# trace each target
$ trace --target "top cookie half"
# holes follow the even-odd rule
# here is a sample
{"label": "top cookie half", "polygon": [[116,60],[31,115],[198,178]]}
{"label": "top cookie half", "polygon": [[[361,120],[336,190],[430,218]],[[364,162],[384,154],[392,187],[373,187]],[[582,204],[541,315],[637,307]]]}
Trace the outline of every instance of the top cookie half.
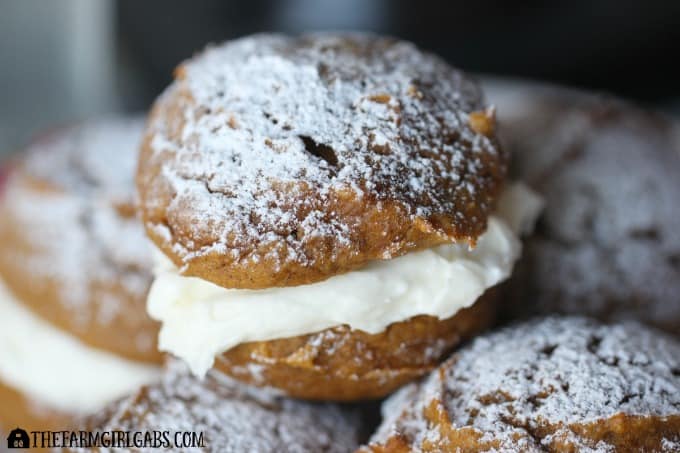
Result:
{"label": "top cookie half", "polygon": [[486,109],[477,85],[435,56],[420,51],[410,43],[375,36],[351,34],[302,36],[256,35],[210,48],[177,68],[175,81],[157,100],[150,115],[137,174],[143,217],[149,236],[186,276],[196,276],[224,287],[251,289],[312,283],[357,268],[371,260],[387,259],[442,243],[474,240],[485,230],[487,218],[505,178],[507,157],[496,142],[492,112]]}

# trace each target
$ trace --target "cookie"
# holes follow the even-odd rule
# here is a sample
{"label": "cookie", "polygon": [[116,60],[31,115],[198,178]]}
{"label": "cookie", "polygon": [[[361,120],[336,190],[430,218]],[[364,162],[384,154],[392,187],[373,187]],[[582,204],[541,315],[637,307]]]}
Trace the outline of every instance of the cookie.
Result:
{"label": "cookie", "polygon": [[611,98],[548,87],[512,85],[491,90],[490,99],[498,104],[502,140],[512,153],[512,173],[527,183],[544,198],[545,208],[535,234],[527,243],[516,273],[515,298],[523,303],[507,304],[516,315],[554,312],[595,316],[605,320],[634,319],[649,323],[675,333],[680,332],[680,233],[676,226],[680,213],[680,126],[672,120]]}
{"label": "cookie", "polygon": [[26,150],[26,157],[13,164],[5,185],[0,210],[3,221],[0,227],[0,275],[13,294],[40,316],[86,343],[134,360],[160,362],[161,358],[156,348],[157,324],[144,314],[144,305],[152,277],[151,250],[140,222],[136,219],[133,181],[137,151],[143,124],[140,119],[130,120],[122,118],[89,123],[45,136]]}
{"label": "cookie", "polygon": [[216,359],[215,369],[252,384],[271,386],[282,390],[290,396],[316,400],[350,401],[379,398],[392,392],[402,385],[431,371],[455,346],[491,325],[495,318],[496,293],[492,291],[482,297],[473,306],[461,310],[450,318],[442,320],[429,316],[421,316],[389,325],[385,331],[375,334],[354,330],[345,325],[327,329],[317,333],[295,337],[241,344],[225,352]]}
{"label": "cookie", "polygon": [[388,452],[493,452],[572,452],[577,451],[610,452],[646,451],[665,452],[677,451],[680,446],[680,343],[674,338],[634,322],[607,326],[584,318],[543,318],[510,327],[478,339],[459,351],[421,383],[409,385],[387,400],[383,407],[384,421],[367,446],[359,451]]}
{"label": "cookie", "polygon": [[41,430],[68,427],[73,417],[93,410],[158,377],[162,356],[155,346],[159,326],[145,314],[145,302],[152,276],[151,248],[135,215],[133,178],[137,149],[143,125],[141,119],[111,118],[86,123],[46,135],[31,145],[9,165],[0,199],[0,323],[0,391],[3,395],[0,411],[0,424]]}
{"label": "cookie", "polygon": [[471,337],[491,324],[495,318],[496,286],[509,276],[521,250],[518,234],[527,219],[535,215],[536,201],[519,186],[501,198],[503,208],[489,218],[489,227],[472,250],[461,244],[448,244],[389,260],[372,263],[362,269],[336,276],[315,284],[263,290],[239,290],[223,288],[197,278],[181,276],[178,269],[160,256],[148,302],[149,315],[162,322],[158,346],[186,361],[199,377],[213,367],[240,379],[262,386],[273,386],[299,398],[339,400],[346,401],[384,396],[400,385],[427,372],[463,339]]}
{"label": "cookie", "polygon": [[184,360],[199,377],[212,368],[259,386],[272,386],[298,398],[348,401],[382,397],[407,381],[426,373],[460,342],[487,327],[494,319],[494,288],[508,277],[521,251],[520,233],[536,214],[539,201],[523,185],[505,182],[507,157],[495,138],[494,111],[487,107],[476,84],[437,58],[405,42],[369,35],[320,34],[297,37],[255,35],[213,47],[180,66],[174,83],[159,97],[151,113],[141,151],[137,179],[146,231],[158,248],[155,278],[148,300],[149,315],[162,323],[158,346]]}
{"label": "cookie", "polygon": [[[263,453],[272,452],[348,452],[356,448],[362,420],[356,413],[326,404],[307,404],[285,398],[271,391],[249,387],[224,377],[209,375],[203,382],[191,376],[186,368],[175,363],[166,372],[161,383],[143,388],[132,395],[117,402],[84,422],[83,426],[92,431],[106,431],[117,430],[130,432],[149,431],[168,431],[169,448],[180,448],[175,443],[176,433],[187,432],[201,434],[200,443],[191,451],[218,452],[234,452],[255,451]],[[134,451],[154,451],[150,445],[141,446]],[[86,448],[70,451],[93,451]]]}
{"label": "cookie", "polygon": [[492,111],[487,110],[477,86],[462,73],[408,43],[368,34],[290,36],[256,35],[210,48],[177,68],[175,81],[155,102],[143,142],[137,179],[143,217],[150,239],[188,276],[195,276],[224,287],[256,289],[312,283],[356,269],[373,260],[387,259],[443,243],[462,242],[473,244],[485,227],[504,180],[507,156],[496,143]]}

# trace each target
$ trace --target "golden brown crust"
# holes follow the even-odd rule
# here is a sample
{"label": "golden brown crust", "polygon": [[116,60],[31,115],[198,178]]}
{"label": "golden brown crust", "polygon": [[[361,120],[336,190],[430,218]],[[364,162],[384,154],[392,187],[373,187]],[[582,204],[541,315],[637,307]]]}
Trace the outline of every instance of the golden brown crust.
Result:
{"label": "golden brown crust", "polygon": [[543,452],[580,452],[676,451],[680,445],[680,376],[678,372],[680,345],[675,339],[635,323],[607,326],[582,318],[547,318],[508,328],[476,340],[456,353],[424,381],[404,387],[383,405],[384,421],[362,452]]}
{"label": "golden brown crust", "polygon": [[226,352],[216,360],[215,369],[252,384],[283,389],[289,396],[313,400],[350,401],[383,397],[404,384],[425,374],[437,366],[441,358],[462,341],[484,329],[492,323],[495,313],[495,290],[490,290],[472,306],[459,312],[449,319],[441,320],[428,316],[419,316],[406,321],[392,324],[383,333],[373,334],[351,330],[345,326],[333,328],[314,334],[278,340],[242,344]]}
{"label": "golden brown crust", "polygon": [[[255,36],[211,49],[180,67],[175,83],[156,101],[142,146],[137,177],[143,218],[150,238],[188,276],[196,276],[224,287],[254,289],[312,283],[360,267],[370,260],[389,258],[446,242],[475,240],[486,228],[486,220],[503,183],[507,157],[496,143],[492,112],[484,110],[478,87],[436,57],[420,52],[409,44],[377,37],[351,35],[290,38],[279,36]],[[272,83],[271,61],[278,62],[276,76],[282,82]],[[248,94],[231,91],[236,86],[249,90]],[[335,81],[342,80],[342,92]]]}
{"label": "golden brown crust", "polygon": [[[125,138],[129,135],[127,129],[131,127],[139,133],[139,126],[128,126],[126,119],[121,125],[93,124],[66,130],[33,145],[19,162],[14,165],[0,197],[0,278],[17,298],[35,313],[57,327],[73,335],[85,343],[132,360],[160,363],[162,358],[155,345],[159,326],[145,314],[145,301],[151,278],[150,246],[146,241],[141,224],[136,218],[132,199],[133,175],[119,176],[100,175],[88,166],[104,165],[112,172],[125,169],[109,164],[112,155],[83,145],[96,139],[86,134],[97,134],[97,140],[105,140],[109,127],[125,129]],[[134,169],[134,148],[126,150],[121,140],[114,144],[114,159],[123,159],[126,152],[132,157],[131,173]],[[86,159],[101,159],[92,163]]]}
{"label": "golden brown crust", "polygon": [[[630,415],[619,413],[611,417],[587,423],[575,423],[568,425],[547,425],[531,433],[517,433],[513,435],[514,448],[510,450],[508,445],[479,430],[469,427],[454,428],[440,401],[433,401],[425,412],[424,417],[437,434],[432,436],[433,441],[425,441],[416,448],[419,453],[474,453],[521,450],[541,452],[546,450],[552,453],[576,453],[582,450],[585,441],[594,446],[606,444],[609,449],[591,451],[622,453],[633,451],[646,452],[672,452],[669,439],[677,439],[675,445],[680,445],[680,415],[664,417]],[[414,451],[409,441],[396,432],[383,443],[370,445],[359,449],[356,453],[408,453]],[[564,435],[555,434],[560,432],[576,433],[579,437],[578,443]],[[536,440],[544,439],[554,435],[547,443],[541,442],[537,445]]]}

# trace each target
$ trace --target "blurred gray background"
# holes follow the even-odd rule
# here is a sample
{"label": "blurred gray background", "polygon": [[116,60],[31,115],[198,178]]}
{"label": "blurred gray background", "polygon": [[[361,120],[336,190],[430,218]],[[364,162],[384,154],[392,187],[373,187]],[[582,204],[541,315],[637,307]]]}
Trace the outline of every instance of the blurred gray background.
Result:
{"label": "blurred gray background", "polygon": [[479,73],[543,80],[597,90],[605,90],[669,112],[680,112],[680,64],[680,1],[621,2],[608,0],[539,1],[481,0],[476,2],[411,0],[208,0],[193,2],[186,0],[0,0],[0,153],[8,153],[25,144],[34,135],[47,128],[104,113],[143,110],[170,81],[173,66],[208,44],[254,32],[271,30],[291,32],[326,29],[360,29],[401,36],[442,55],[454,65]]}

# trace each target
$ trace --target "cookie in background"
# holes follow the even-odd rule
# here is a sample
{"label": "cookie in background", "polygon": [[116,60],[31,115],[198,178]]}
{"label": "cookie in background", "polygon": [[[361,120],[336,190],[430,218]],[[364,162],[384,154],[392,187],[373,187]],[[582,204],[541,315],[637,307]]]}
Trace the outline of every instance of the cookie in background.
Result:
{"label": "cookie in background", "polygon": [[[284,397],[280,392],[248,386],[218,373],[210,372],[203,380],[193,376],[184,363],[170,360],[160,382],[143,387],[130,395],[113,403],[99,413],[80,421],[79,426],[89,431],[97,432],[117,430],[125,432],[151,432],[155,430],[170,430],[161,441],[166,448],[198,447],[190,450],[205,452],[247,452],[274,453],[283,451],[343,453],[353,451],[358,445],[363,422],[356,410],[330,404],[301,402]],[[75,448],[67,451],[92,451],[87,448]]]}
{"label": "cookie in background", "polygon": [[669,117],[647,111],[611,97],[537,84],[489,82],[485,84],[490,102],[498,106],[500,139],[512,154],[511,175],[524,181],[544,198],[544,210],[533,236],[527,241],[512,284],[513,303],[503,304],[510,316],[557,313],[595,316],[604,320],[633,319],[651,324],[676,334],[680,332],[680,210],[680,125]]}
{"label": "cookie in background", "polygon": [[145,300],[151,281],[151,262],[147,240],[135,215],[133,178],[143,122],[140,118],[110,118],[86,123],[51,133],[34,142],[5,167],[5,176],[0,202],[0,347],[0,425],[7,431],[17,426],[42,430],[67,427],[72,416],[90,412],[156,378],[162,358],[156,347],[157,324],[145,314]]}

